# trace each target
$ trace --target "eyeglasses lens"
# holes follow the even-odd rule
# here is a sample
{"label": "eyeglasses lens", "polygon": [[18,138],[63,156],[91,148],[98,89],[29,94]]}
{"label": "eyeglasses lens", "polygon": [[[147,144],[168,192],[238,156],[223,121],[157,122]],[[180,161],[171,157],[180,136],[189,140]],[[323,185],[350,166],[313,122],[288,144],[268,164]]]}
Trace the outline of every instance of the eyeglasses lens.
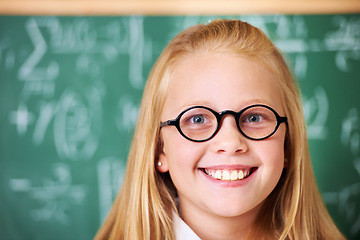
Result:
{"label": "eyeglasses lens", "polygon": [[217,128],[217,119],[215,115],[210,111],[206,109],[202,108],[194,108],[184,113],[179,122],[180,128],[184,135],[193,140],[199,141],[204,140],[209,138],[213,135]]}
{"label": "eyeglasses lens", "polygon": [[239,126],[245,135],[253,139],[260,139],[265,138],[274,132],[277,125],[277,119],[275,114],[269,109],[264,107],[258,106],[260,107],[253,107],[246,110],[242,113],[239,119]]}

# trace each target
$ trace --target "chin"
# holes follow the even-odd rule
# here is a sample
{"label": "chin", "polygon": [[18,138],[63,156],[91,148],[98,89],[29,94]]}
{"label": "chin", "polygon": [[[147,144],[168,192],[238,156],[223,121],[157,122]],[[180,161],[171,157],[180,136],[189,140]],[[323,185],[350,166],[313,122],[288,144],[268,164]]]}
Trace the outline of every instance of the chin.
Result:
{"label": "chin", "polygon": [[225,203],[220,205],[222,206],[215,207],[215,211],[213,211],[214,215],[217,215],[218,217],[229,218],[236,218],[244,216],[253,215],[255,216],[260,208],[260,204],[256,206],[243,206],[245,205],[240,203],[236,204],[235,205],[233,201],[232,203]]}

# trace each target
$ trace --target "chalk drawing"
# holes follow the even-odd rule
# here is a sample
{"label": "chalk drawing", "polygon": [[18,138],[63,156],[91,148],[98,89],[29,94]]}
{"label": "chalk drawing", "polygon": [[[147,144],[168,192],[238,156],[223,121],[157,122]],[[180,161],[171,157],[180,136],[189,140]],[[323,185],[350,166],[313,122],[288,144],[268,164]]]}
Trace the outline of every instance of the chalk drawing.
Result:
{"label": "chalk drawing", "polygon": [[12,48],[11,50],[11,39],[8,37],[6,37],[0,40],[0,63],[2,63],[4,64],[5,70],[7,70],[9,71],[13,69],[15,65],[15,52]]}
{"label": "chalk drawing", "polygon": [[57,106],[56,102],[52,101],[52,102],[41,101],[40,104],[40,110],[39,115],[36,122],[33,134],[33,141],[35,145],[40,145],[43,143],[46,131],[57,110]]}
{"label": "chalk drawing", "polygon": [[115,157],[106,157],[98,161],[97,168],[98,180],[99,198],[99,202],[100,222],[104,221],[109,211],[123,181],[124,176],[126,167],[124,163],[125,161],[119,159]]}
{"label": "chalk drawing", "polygon": [[139,105],[135,99],[129,95],[123,95],[119,100],[117,107],[116,124],[118,131],[121,132],[127,131],[131,130],[135,128],[138,117],[139,111]]}
{"label": "chalk drawing", "polygon": [[338,15],[340,16],[334,16],[332,24],[337,28],[335,31],[331,31],[324,36],[324,41],[328,49],[338,51],[338,50],[359,51],[360,49],[360,41],[359,43],[360,35],[360,19],[355,17],[356,18],[347,18],[344,16]]}
{"label": "chalk drawing", "polygon": [[[358,51],[340,51],[336,54],[335,61],[336,64],[339,69],[345,72],[351,72],[358,68],[358,66],[355,61],[351,61],[354,60],[360,60],[360,50]],[[359,40],[360,42],[360,37]]]}
{"label": "chalk drawing", "polygon": [[360,156],[359,156],[355,158],[353,162],[354,164],[354,166],[359,176],[360,176]]}
{"label": "chalk drawing", "polygon": [[84,94],[69,90],[64,91],[58,103],[58,110],[55,116],[54,123],[54,139],[57,152],[60,157],[64,159],[79,160],[86,160],[91,158],[97,149],[102,129],[102,112],[101,97],[96,89],[84,90]]}
{"label": "chalk drawing", "polygon": [[346,146],[350,146],[351,151],[353,155],[358,156],[356,155],[360,155],[360,117],[359,113],[356,108],[351,108],[343,119],[342,124],[340,140],[342,144]]}
{"label": "chalk drawing", "polygon": [[51,37],[51,44],[52,48],[55,53],[75,53],[88,52],[95,48],[97,41],[97,34],[96,29],[92,28],[89,23],[86,19],[76,18],[73,21],[60,23],[57,18],[52,18],[51,25],[49,25],[50,29]]}
{"label": "chalk drawing", "polygon": [[27,194],[28,198],[36,202],[35,206],[41,206],[35,209],[29,209],[29,214],[34,221],[47,221],[52,220],[64,225],[71,224],[71,219],[67,216],[66,212],[75,205],[81,205],[86,197],[88,191],[86,186],[82,185],[73,185],[70,168],[67,164],[61,163],[55,163],[52,168],[53,174],[53,178],[47,178],[43,180],[43,184],[39,186],[34,186],[31,180],[27,179],[9,179],[9,186],[12,191],[16,193],[23,193]]}
{"label": "chalk drawing", "polygon": [[350,60],[360,60],[360,18],[345,18],[345,16],[335,16],[333,19],[333,24],[338,30],[330,32],[324,37],[324,42],[326,46],[329,50],[337,51],[335,62],[339,70],[346,72],[350,72],[358,67],[355,61]]}
{"label": "chalk drawing", "polygon": [[354,159],[352,162],[354,167],[358,174],[358,181],[348,186],[344,187],[337,192],[327,192],[323,193],[324,201],[329,205],[338,205],[338,211],[346,220],[350,226],[350,235],[354,236],[360,232],[360,204],[358,200],[360,196],[360,143],[360,127],[359,114],[356,108],[351,108],[343,119],[342,124],[340,139],[340,141],[344,146],[349,147]]}
{"label": "chalk drawing", "polygon": [[116,60],[119,54],[129,54],[129,46],[131,41],[129,31],[130,33],[130,28],[129,19],[124,19],[124,18],[117,21],[113,21],[108,24],[104,27],[103,34],[103,38],[105,38],[103,43],[98,40],[97,44],[101,44],[103,46],[102,51],[105,57],[108,62],[112,62]]}
{"label": "chalk drawing", "polygon": [[314,96],[308,97],[303,94],[303,105],[306,123],[307,123],[307,131],[309,139],[325,139],[328,135],[328,129],[326,125],[328,117],[329,111],[329,107],[328,98],[326,92],[322,86],[319,86],[314,89]]}
{"label": "chalk drawing", "polygon": [[35,49],[20,68],[18,74],[19,80],[25,81],[23,96],[26,100],[31,94],[41,94],[47,97],[53,97],[55,85],[54,81],[57,77],[59,73],[59,68],[58,63],[54,60],[50,61],[46,67],[42,67],[38,66],[46,53],[48,49],[47,44],[43,36],[35,19],[30,17],[26,23],[26,30]]}
{"label": "chalk drawing", "polygon": [[283,39],[296,38],[300,38],[305,39],[307,36],[308,29],[303,17],[301,16],[297,16],[289,17],[282,15],[278,15],[280,16],[275,16],[274,21],[277,25],[276,30],[276,34],[279,38]]}
{"label": "chalk drawing", "polygon": [[49,21],[54,23],[50,25],[51,41],[51,52],[57,54],[83,54],[90,55],[103,54],[105,62],[114,62],[117,58],[119,54],[129,54],[129,46],[131,42],[129,20],[128,18],[120,18],[102,26],[95,26],[95,22],[88,19],[75,19],[69,22],[62,23],[56,18],[54,18]]}
{"label": "chalk drawing", "polygon": [[359,210],[360,208],[360,204],[358,200],[360,196],[360,182],[345,187],[341,189],[337,192],[326,192],[322,194],[323,198],[327,205],[334,205],[338,206],[338,212],[345,218],[347,222],[350,226],[350,236],[354,236],[360,232],[360,214]]}
{"label": "chalk drawing", "polygon": [[96,78],[101,76],[103,72],[103,66],[97,61],[95,56],[92,56],[88,54],[81,54],[77,59],[75,64],[76,68],[76,72],[80,75],[89,75],[89,77]]}
{"label": "chalk drawing", "polygon": [[281,15],[273,16],[268,16],[252,15],[250,16],[243,16],[239,19],[246,21],[259,28],[268,36],[273,39],[272,40],[274,44],[288,55],[294,53],[303,53],[309,51],[310,49],[307,42],[310,39],[307,39],[308,33],[308,29],[305,21],[302,16],[285,16]]}
{"label": "chalk drawing", "polygon": [[3,53],[6,48],[7,50],[10,46],[11,38],[7,37],[6,37],[2,39],[0,39],[0,62],[3,62],[3,57],[4,53]]}
{"label": "chalk drawing", "polygon": [[10,113],[10,123],[16,125],[17,132],[20,136],[25,134],[27,132],[28,126],[34,122],[35,117],[33,113],[29,112],[26,104],[22,102],[20,102],[17,110]]}
{"label": "chalk drawing", "polygon": [[306,79],[307,72],[308,66],[308,62],[307,57],[306,55],[302,53],[299,53],[295,55],[293,62],[293,64],[296,75],[299,80],[303,80]]}
{"label": "chalk drawing", "polygon": [[143,21],[143,17],[130,17],[130,37],[131,41],[129,44],[129,79],[132,86],[136,89],[142,89],[144,85],[143,69],[143,52],[145,51],[144,46],[144,38]]}

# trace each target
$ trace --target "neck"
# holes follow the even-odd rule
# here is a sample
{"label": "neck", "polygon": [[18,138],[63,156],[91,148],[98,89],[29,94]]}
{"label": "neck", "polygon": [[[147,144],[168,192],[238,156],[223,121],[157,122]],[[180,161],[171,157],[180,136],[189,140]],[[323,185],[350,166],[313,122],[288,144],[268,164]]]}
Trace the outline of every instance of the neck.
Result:
{"label": "neck", "polygon": [[250,211],[241,215],[232,217],[226,217],[214,215],[206,213],[198,209],[184,208],[188,211],[182,211],[182,218],[187,225],[203,240],[220,240],[224,239],[229,240],[235,239],[240,240],[245,240],[250,230],[253,225],[258,211],[260,207],[259,206]]}

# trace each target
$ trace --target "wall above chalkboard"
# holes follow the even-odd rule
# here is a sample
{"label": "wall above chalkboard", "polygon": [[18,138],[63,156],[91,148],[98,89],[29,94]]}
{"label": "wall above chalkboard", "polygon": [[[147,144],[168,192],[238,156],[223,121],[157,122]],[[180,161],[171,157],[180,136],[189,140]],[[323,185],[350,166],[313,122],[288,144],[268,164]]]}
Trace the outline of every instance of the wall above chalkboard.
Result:
{"label": "wall above chalkboard", "polygon": [[174,0],[170,1],[166,0],[104,0],[100,1],[94,0],[75,0],[71,1],[61,0],[2,0],[0,3],[0,14],[23,15],[140,15],[188,15],[221,14],[225,15],[234,14],[326,14],[353,13],[360,13],[360,1],[354,0],[311,0],[307,1],[301,0],[274,0],[270,1],[266,0],[226,0],[218,1],[214,0],[210,1],[198,0]]}
{"label": "wall above chalkboard", "polygon": [[[221,16],[120,16],[104,17],[86,16],[78,17],[0,16],[0,238],[13,240],[28,239],[91,239],[107,214],[121,183],[143,88],[152,65],[168,42],[178,33],[185,28],[198,23],[204,23]],[[360,14],[354,15],[260,15],[226,16],[226,18],[239,18],[261,28],[288,56],[299,79],[308,129],[309,143],[315,175],[322,195],[334,220],[349,239],[360,239],[360,27]]]}

